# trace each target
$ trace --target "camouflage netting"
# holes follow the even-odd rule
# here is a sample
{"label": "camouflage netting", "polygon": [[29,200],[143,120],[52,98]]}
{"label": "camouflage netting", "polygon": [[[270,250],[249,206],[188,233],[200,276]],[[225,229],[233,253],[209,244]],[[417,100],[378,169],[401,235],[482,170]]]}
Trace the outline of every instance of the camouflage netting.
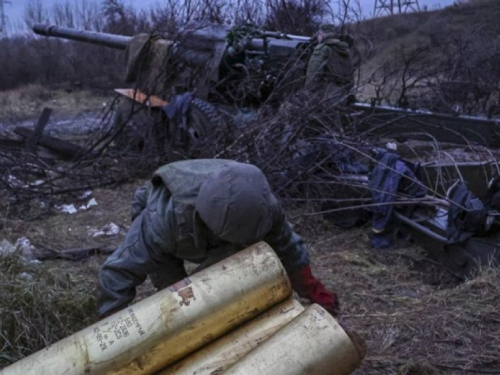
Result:
{"label": "camouflage netting", "polygon": [[147,93],[155,95],[162,94],[167,86],[167,79],[170,75],[166,72],[173,42],[153,36],[149,34],[138,34],[132,38],[125,52],[125,58],[126,64],[124,80],[127,83],[136,82],[136,87]]}

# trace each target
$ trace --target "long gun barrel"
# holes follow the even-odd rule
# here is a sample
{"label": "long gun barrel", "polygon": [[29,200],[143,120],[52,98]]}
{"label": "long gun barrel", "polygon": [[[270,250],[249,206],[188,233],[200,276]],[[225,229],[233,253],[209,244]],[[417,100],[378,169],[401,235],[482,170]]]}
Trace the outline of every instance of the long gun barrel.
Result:
{"label": "long gun barrel", "polygon": [[132,38],[128,36],[117,35],[106,33],[92,31],[78,30],[70,28],[59,27],[54,25],[40,24],[36,24],[33,26],[33,30],[36,34],[48,36],[58,37],[83,42],[124,50]]}
{"label": "long gun barrel", "polygon": [[[126,36],[93,31],[79,30],[71,28],[60,27],[55,25],[41,24],[35,24],[32,29],[36,34],[51,37],[55,37],[82,42],[108,47],[121,50],[125,50],[128,45],[132,41],[133,37]],[[187,45],[174,48],[174,53],[184,61],[196,63],[202,65],[206,63],[210,58],[211,48],[214,46],[208,45],[209,49],[205,51],[203,49],[198,50]],[[216,35],[222,39],[223,36]]]}
{"label": "long gun barrel", "polygon": [[[37,34],[52,37],[56,37],[124,50],[132,39],[132,37],[107,33],[74,29],[45,24],[34,24],[33,31]],[[180,35],[184,35],[180,50],[188,50],[211,53],[216,43],[224,43],[229,27],[218,26],[216,27],[206,27],[196,30],[181,30]],[[279,47],[283,45],[286,49],[292,47],[296,44],[310,41],[310,37],[283,34],[278,32],[266,32],[262,35],[275,41],[270,43]],[[266,48],[266,43],[263,37],[252,39],[247,47],[253,50],[261,51]],[[200,61],[205,62],[207,57],[203,56]]]}
{"label": "long gun barrel", "polygon": [[[253,58],[260,59],[258,64],[262,64],[267,60],[283,60],[290,57],[296,52],[300,45],[310,43],[310,38],[305,36],[289,35],[277,32],[264,32],[258,37],[250,38],[242,37],[241,44],[237,42],[235,46],[229,44],[227,38],[228,34],[231,30],[230,26],[220,25],[210,25],[199,28],[181,28],[176,35],[163,35],[166,41],[170,40],[168,53],[185,63],[196,66],[205,66],[210,63],[209,71],[213,80],[219,81],[219,68],[225,59],[234,60],[234,55],[244,53]],[[37,34],[49,37],[56,37],[108,47],[121,50],[125,50],[135,38],[133,37],[92,31],[80,30],[45,24],[37,24],[33,26],[33,31]]]}

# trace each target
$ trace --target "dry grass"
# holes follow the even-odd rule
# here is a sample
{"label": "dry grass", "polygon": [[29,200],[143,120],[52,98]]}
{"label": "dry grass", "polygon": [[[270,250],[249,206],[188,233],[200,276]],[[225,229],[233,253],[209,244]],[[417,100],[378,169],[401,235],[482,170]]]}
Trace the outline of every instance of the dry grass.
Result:
{"label": "dry grass", "polygon": [[[29,263],[17,254],[0,257],[0,346],[0,368],[84,328],[97,320],[95,301],[98,269],[106,257],[102,256],[92,257],[82,262],[54,261],[45,261],[41,264]],[[126,230],[130,221],[130,205],[133,191],[143,181],[137,181],[120,187],[94,190],[92,196],[98,201],[98,206],[72,215],[52,212],[40,214],[40,210],[31,205],[30,212],[24,212],[23,216],[32,216],[33,220],[12,219],[12,212],[4,211],[1,218],[0,239],[6,239],[12,242],[22,236],[29,238],[32,243],[56,250],[98,246],[118,246],[123,239],[123,235],[91,238],[88,231],[92,228],[100,228],[104,225],[113,222]],[[138,301],[154,292],[149,281],[138,290]],[[83,203],[75,198],[66,197],[65,201],[59,203],[75,203],[76,208]]]}
{"label": "dry grass", "polygon": [[[500,29],[497,21],[500,13],[500,3],[495,0],[481,0],[477,1],[466,1],[462,4],[455,4],[441,10],[427,11],[381,17],[367,20],[356,26],[358,48],[363,57],[360,69],[359,89],[357,96],[360,100],[369,100],[376,97],[382,98],[385,103],[396,104],[401,94],[403,81],[405,81],[405,95],[411,106],[428,108],[437,111],[448,111],[455,105],[461,106],[464,113],[484,115],[497,106],[496,87],[487,83],[496,81],[497,72],[488,68],[488,60],[497,61],[498,57],[489,57],[481,51],[497,55],[493,49]],[[469,72],[473,72],[474,76],[465,74],[454,68],[460,65],[462,61],[467,61]],[[459,89],[449,89],[450,83],[459,80],[463,86]],[[470,94],[468,98],[461,97],[462,91]],[[480,94],[483,90],[488,92],[489,97]]]}
{"label": "dry grass", "polygon": [[[403,242],[396,243],[392,249],[376,250],[369,248],[368,229],[364,228],[342,232],[318,216],[295,219],[295,227],[304,237],[310,248],[314,273],[332,290],[337,292],[341,301],[342,323],[361,334],[367,342],[368,354],[362,366],[355,374],[458,374],[497,373],[500,369],[500,308],[500,269],[486,269],[476,278],[465,283],[458,282],[439,267],[427,260],[422,249]],[[0,258],[0,278],[4,286],[1,291],[0,313],[3,350],[0,365],[5,365],[64,337],[94,322],[95,292],[98,269],[105,257],[95,257],[81,263],[58,261],[46,262],[42,265],[28,265],[15,258]],[[102,208],[75,215],[58,214],[29,224],[34,231],[23,232],[35,241],[50,238],[57,248],[72,247],[78,241],[90,241],[83,232],[70,235],[65,229],[79,225],[83,228],[89,223],[104,223],[111,219],[127,218],[131,194],[139,182],[116,189],[100,189],[95,194]],[[154,292],[147,282],[139,291],[139,300]],[[32,283],[18,278],[24,272],[34,276]],[[107,238],[109,244],[118,244],[121,238]],[[22,232],[12,230],[9,238]],[[298,212],[293,212],[288,216],[297,216]]]}
{"label": "dry grass", "polygon": [[[0,238],[8,240],[13,243],[20,237],[27,237],[35,244],[39,244],[52,249],[63,250],[68,248],[89,247],[112,245],[118,245],[130,224],[130,207],[135,189],[144,182],[138,180],[130,183],[105,189],[94,189],[89,197],[80,200],[78,192],[74,197],[68,195],[58,198],[33,200],[27,203],[19,213],[19,206],[3,206],[3,212],[0,216]],[[122,233],[116,237],[89,237],[89,229],[99,229],[110,223],[114,223],[123,229]],[[59,206],[63,204],[73,204],[77,209],[87,203],[91,198],[95,199],[98,205],[86,210],[80,210],[74,214],[61,213],[55,206]],[[23,217],[23,221],[16,217]]]}
{"label": "dry grass", "polygon": [[325,234],[314,239],[311,247],[316,273],[333,290],[337,291],[340,297],[343,314],[341,319],[345,325],[362,334],[368,343],[368,354],[361,368],[355,374],[455,374],[500,373],[500,269],[484,269],[478,277],[463,284],[454,279],[441,268],[427,260],[422,249],[403,243],[396,244],[392,249],[376,250],[369,248],[368,229],[346,232],[335,235]]}
{"label": "dry grass", "polygon": [[51,107],[58,116],[75,116],[82,113],[102,108],[103,104],[110,101],[108,97],[86,90],[80,90],[68,92],[63,90],[53,90],[38,84],[33,84],[11,90],[0,91],[0,123],[14,123],[28,119],[37,118],[41,113],[44,107]]}
{"label": "dry grass", "polygon": [[0,256],[0,282],[2,286],[0,290],[0,367],[11,363],[71,334],[87,326],[95,320],[95,279],[73,272],[74,265],[67,264],[47,262],[42,265],[29,263],[17,254],[5,256]]}

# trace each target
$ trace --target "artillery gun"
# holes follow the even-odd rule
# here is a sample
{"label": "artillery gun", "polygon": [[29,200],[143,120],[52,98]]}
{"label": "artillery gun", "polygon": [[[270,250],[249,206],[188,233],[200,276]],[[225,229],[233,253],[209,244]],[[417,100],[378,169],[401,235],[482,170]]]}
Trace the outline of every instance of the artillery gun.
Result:
{"label": "artillery gun", "polygon": [[[127,60],[125,79],[127,83],[135,82],[134,89],[116,90],[121,94],[138,102],[145,111],[124,106],[119,110],[116,123],[120,123],[124,118],[142,123],[158,117],[158,134],[167,133],[163,138],[168,140],[166,148],[180,144],[186,150],[200,142],[216,128],[225,125],[227,118],[239,123],[249,108],[256,108],[266,101],[280,102],[284,97],[302,87],[306,66],[314,44],[310,37],[264,31],[252,26],[231,27],[222,25],[186,26],[175,35],[156,35],[140,34],[132,37],[66,28],[50,25],[37,24],[32,28],[37,34],[62,38],[124,50]],[[427,110],[391,107],[355,102],[349,107],[361,120],[356,130],[366,131],[368,135],[402,139],[434,140],[468,145],[474,143],[489,147],[500,147],[500,128],[497,121],[483,117],[461,116],[431,112]],[[171,103],[167,116],[158,109]],[[132,137],[136,138],[145,130],[141,129]],[[194,93],[182,97],[182,93]]]}
{"label": "artillery gun", "polygon": [[279,101],[286,95],[301,86],[312,44],[311,38],[264,31],[252,26],[240,26],[231,28],[226,26],[185,27],[176,35],[158,35],[140,34],[133,37],[66,28],[50,25],[37,24],[33,28],[34,32],[41,35],[63,38],[123,50],[126,57],[125,83],[134,84],[132,88],[114,90],[130,100],[120,106],[115,113],[113,129],[118,133],[122,133],[121,142],[124,147],[144,147],[147,142],[144,138],[145,122],[152,130],[155,144],[165,152],[180,147],[190,157],[193,151],[214,129],[222,127],[230,120],[241,119],[245,108],[256,108],[266,101],[273,100]]}
{"label": "artillery gun", "polygon": [[[310,38],[262,31],[249,26],[235,27],[215,26],[182,29],[176,36],[159,37],[144,34],[130,37],[61,28],[54,26],[36,25],[33,30],[38,34],[60,37],[125,50],[127,57],[126,82],[136,81],[135,89],[116,90],[141,105],[141,111],[135,111],[133,107],[125,106],[121,113],[140,117],[147,113],[149,122],[153,114],[160,116],[158,129],[167,130],[168,149],[179,144],[190,149],[211,134],[213,129],[224,125],[225,114],[234,119],[243,107],[255,108],[267,101],[279,101],[287,94],[302,86],[302,80],[313,43]],[[390,138],[396,136],[461,144],[500,147],[500,126],[494,119],[434,113],[426,110],[413,110],[358,103],[352,103],[350,109],[361,119],[356,130],[363,131],[366,136],[373,135]],[[500,248],[498,244],[498,225],[487,235],[477,234],[463,242],[450,245],[446,236],[447,229],[443,219],[447,214],[446,209],[433,207],[429,210],[424,208],[410,213],[396,212],[394,220],[411,232],[433,258],[441,262],[457,276],[468,277],[482,263],[500,264]],[[438,180],[449,182],[458,178],[466,182],[474,193],[481,197],[485,195],[487,182],[500,173],[497,160],[480,163],[470,162],[447,165],[440,160],[422,167],[426,177],[422,182],[430,188],[434,188]],[[352,175],[354,181],[368,181],[368,176]],[[487,220],[498,217],[498,213],[488,212]],[[126,121],[117,116],[117,129]],[[302,157],[314,163],[314,159],[307,154]],[[144,130],[139,128],[135,135]]]}

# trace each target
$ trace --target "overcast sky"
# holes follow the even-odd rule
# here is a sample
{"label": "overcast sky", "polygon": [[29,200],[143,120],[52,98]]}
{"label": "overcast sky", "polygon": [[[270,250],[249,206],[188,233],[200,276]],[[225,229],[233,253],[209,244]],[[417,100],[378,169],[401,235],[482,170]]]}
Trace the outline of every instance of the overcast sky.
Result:
{"label": "overcast sky", "polygon": [[[23,20],[23,14],[25,5],[30,1],[28,0],[3,0],[9,3],[4,4],[5,13],[8,18],[9,23],[12,25],[20,24]],[[451,5],[456,0],[418,0],[421,9],[425,6],[430,10],[437,8],[440,8]],[[376,0],[359,0],[362,7],[363,16],[370,16],[373,12]],[[161,4],[161,0],[141,0],[139,1],[128,1],[128,3],[133,4],[138,8],[146,8],[155,4]],[[59,0],[42,0],[43,4],[48,8]],[[333,0],[332,3],[337,3],[337,0]]]}

